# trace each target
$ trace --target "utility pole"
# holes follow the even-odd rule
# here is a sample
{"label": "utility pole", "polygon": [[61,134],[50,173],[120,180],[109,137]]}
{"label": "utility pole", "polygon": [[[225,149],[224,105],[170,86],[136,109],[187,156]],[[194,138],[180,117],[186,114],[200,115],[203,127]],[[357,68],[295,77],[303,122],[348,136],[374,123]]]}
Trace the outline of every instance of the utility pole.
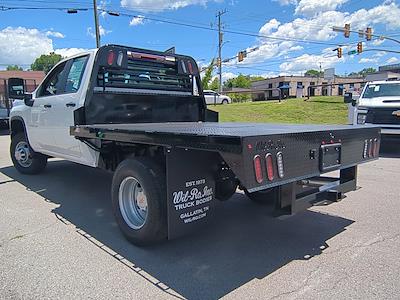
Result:
{"label": "utility pole", "polygon": [[95,25],[96,43],[96,47],[99,48],[100,46],[100,36],[98,20],[97,3],[97,1],[95,0],[93,0],[93,4]]}
{"label": "utility pole", "polygon": [[222,52],[223,38],[222,25],[221,20],[221,16],[226,13],[226,10],[222,11],[220,11],[217,13],[218,21],[218,59],[217,64],[218,62],[219,83],[219,93],[222,93]]}

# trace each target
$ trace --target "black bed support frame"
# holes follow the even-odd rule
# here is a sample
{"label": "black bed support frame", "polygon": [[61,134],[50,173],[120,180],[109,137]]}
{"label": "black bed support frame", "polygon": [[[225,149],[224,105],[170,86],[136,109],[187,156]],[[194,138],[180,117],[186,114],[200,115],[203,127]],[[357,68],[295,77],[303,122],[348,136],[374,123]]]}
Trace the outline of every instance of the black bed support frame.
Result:
{"label": "black bed support frame", "polygon": [[346,192],[355,190],[357,186],[357,166],[353,166],[345,169],[340,170],[340,174],[339,177],[323,177],[319,176],[308,179],[282,185],[275,190],[275,216],[287,215],[291,215],[304,210],[318,203],[327,201],[334,202],[341,200]]}

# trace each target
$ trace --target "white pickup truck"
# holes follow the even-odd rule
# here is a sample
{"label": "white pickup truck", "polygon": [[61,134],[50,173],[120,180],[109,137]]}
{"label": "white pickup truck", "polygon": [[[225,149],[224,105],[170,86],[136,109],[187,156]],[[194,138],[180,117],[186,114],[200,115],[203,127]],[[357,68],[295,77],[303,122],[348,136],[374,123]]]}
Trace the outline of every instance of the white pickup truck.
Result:
{"label": "white pickup truck", "polygon": [[349,121],[355,125],[372,124],[381,126],[381,134],[386,138],[393,138],[400,137],[400,81],[373,81],[367,83],[363,89],[359,97],[350,94],[345,98],[345,102],[352,103],[349,107]]}
{"label": "white pickup truck", "polygon": [[[23,94],[24,104],[14,106],[10,115],[11,143],[10,153],[15,168],[23,174],[37,174],[45,169],[48,158],[55,157],[113,172],[111,199],[115,218],[123,234],[134,244],[143,245],[177,237],[189,232],[194,232],[215,214],[216,200],[228,200],[240,187],[251,200],[262,203],[273,201],[277,214],[292,214],[305,209],[324,199],[338,200],[347,192],[356,189],[357,165],[379,158],[380,130],[375,126],[290,125],[249,123],[218,123],[218,114],[207,109],[198,68],[193,57],[115,45],[106,46],[63,60],[54,67],[33,94]],[[340,170],[338,177],[319,176],[334,170]]]}

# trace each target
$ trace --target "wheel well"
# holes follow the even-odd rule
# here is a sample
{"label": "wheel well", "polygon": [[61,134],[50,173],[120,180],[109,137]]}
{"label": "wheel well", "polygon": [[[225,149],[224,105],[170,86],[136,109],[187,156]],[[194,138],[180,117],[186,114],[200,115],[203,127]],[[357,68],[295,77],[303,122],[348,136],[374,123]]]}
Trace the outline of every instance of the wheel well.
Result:
{"label": "wheel well", "polygon": [[101,149],[100,154],[99,167],[107,170],[114,171],[119,164],[119,163],[128,158],[139,157],[149,157],[155,160],[156,164],[157,163],[165,169],[165,157],[164,148],[160,146],[138,144],[120,143],[110,142],[112,143],[103,143],[100,148]]}
{"label": "wheel well", "polygon": [[25,127],[23,121],[18,119],[15,119],[11,121],[10,130],[11,130],[10,134],[12,138],[14,136],[18,133],[22,133],[21,132],[25,133]]}

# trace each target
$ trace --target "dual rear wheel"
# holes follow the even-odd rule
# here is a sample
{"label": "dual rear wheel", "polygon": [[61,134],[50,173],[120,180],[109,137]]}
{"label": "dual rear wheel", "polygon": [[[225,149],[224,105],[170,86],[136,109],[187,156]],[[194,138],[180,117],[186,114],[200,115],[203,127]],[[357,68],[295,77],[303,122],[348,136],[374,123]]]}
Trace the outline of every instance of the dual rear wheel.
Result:
{"label": "dual rear wheel", "polygon": [[128,240],[137,245],[147,245],[166,240],[167,236],[167,207],[165,181],[165,171],[150,159],[146,158],[136,158],[132,159],[127,159],[121,162],[115,171],[112,183],[112,206],[116,220],[122,232]]}

